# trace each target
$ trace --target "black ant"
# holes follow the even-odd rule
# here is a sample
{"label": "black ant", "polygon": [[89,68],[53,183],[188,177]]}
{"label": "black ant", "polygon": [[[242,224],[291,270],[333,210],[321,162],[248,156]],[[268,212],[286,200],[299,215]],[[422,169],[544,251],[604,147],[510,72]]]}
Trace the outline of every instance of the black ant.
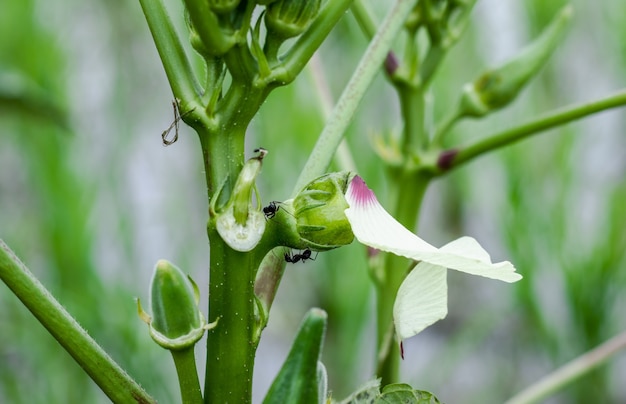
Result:
{"label": "black ant", "polygon": [[[193,111],[195,108],[192,109],[182,114],[179,113],[178,105],[178,101],[172,101],[172,104],[174,112],[174,120],[167,129],[163,132],[161,136],[162,138],[163,146],[167,146],[171,145],[177,141],[178,139],[179,122],[183,117]],[[173,128],[175,131],[174,137],[170,140],[167,139],[167,137],[172,130]]]}
{"label": "black ant", "polygon": [[[276,201],[271,201],[268,205],[262,209],[266,219],[272,219],[276,214],[280,208],[279,204],[282,204],[282,202]],[[283,211],[292,216],[293,216],[293,214],[287,210]]]}
{"label": "black ant", "polygon": [[270,219],[274,217],[279,209],[280,208],[277,204],[277,201],[271,201],[268,206],[264,207],[263,208],[263,212],[266,218],[266,219]]}
{"label": "black ant", "polygon": [[311,258],[312,252],[309,248],[307,248],[300,254],[294,254],[290,255],[289,253],[285,253],[284,257],[286,262],[295,263],[302,261],[303,263],[307,260],[315,260],[317,256],[317,253],[314,259],[312,256]]}
{"label": "black ant", "polygon": [[255,149],[254,150],[255,153],[259,153],[259,155],[257,158],[263,159],[268,152],[268,150],[263,148],[264,147],[260,147]]}

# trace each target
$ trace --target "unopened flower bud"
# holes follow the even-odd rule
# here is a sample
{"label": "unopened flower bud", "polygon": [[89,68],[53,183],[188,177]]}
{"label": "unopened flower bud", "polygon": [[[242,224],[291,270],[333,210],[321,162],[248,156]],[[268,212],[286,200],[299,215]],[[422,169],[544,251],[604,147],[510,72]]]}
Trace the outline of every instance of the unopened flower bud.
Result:
{"label": "unopened flower bud", "polygon": [[166,260],[159,260],[156,265],[150,288],[150,305],[152,312],[152,318],[145,313],[138,302],[139,313],[142,319],[148,323],[151,337],[161,346],[170,350],[178,350],[187,348],[194,345],[202,336],[207,327],[203,316],[198,307],[198,294],[197,287],[190,278],[186,277],[180,269]]}
{"label": "unopened flower bud", "polygon": [[311,248],[320,251],[327,250],[352,243],[354,237],[349,223],[344,212],[349,206],[344,197],[349,181],[353,177],[353,173],[345,172],[324,175],[312,181],[299,192],[293,202],[293,208],[298,236]]}
{"label": "unopened flower bud", "polygon": [[209,8],[217,14],[225,14],[230,12],[234,10],[239,4],[241,0],[209,0]]}
{"label": "unopened flower bud", "polygon": [[483,116],[490,112],[501,108],[513,101],[528,82],[539,70],[543,66],[558,44],[563,33],[574,11],[571,6],[565,6],[540,37],[528,46],[518,55],[499,67],[486,72],[473,82],[468,84],[464,88],[459,107],[459,116],[469,116],[478,117]]}
{"label": "unopened flower bud", "polygon": [[267,7],[267,11],[265,17],[265,23],[268,29],[269,34],[285,39],[297,36],[301,34],[306,30],[317,15],[320,8],[321,0],[281,0],[270,3]]}

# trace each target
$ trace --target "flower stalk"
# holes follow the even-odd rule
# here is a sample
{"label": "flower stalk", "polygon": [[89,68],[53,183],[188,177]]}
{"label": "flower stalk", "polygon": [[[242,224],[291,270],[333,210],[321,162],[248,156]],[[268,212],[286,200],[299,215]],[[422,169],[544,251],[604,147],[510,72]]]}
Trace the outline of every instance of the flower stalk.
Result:
{"label": "flower stalk", "polygon": [[442,151],[440,155],[448,154],[444,164],[441,158],[437,167],[433,167],[435,172],[440,174],[462,166],[473,159],[545,131],[605,110],[623,107],[626,105],[626,89],[612,95],[596,100],[562,108],[520,125],[503,131],[486,136],[466,146]]}
{"label": "flower stalk", "polygon": [[14,293],[39,321],[88,374],[91,378],[113,402],[136,403],[156,403],[156,400],[143,390],[91,337],[33,275],[4,242],[0,239],[0,278]]}

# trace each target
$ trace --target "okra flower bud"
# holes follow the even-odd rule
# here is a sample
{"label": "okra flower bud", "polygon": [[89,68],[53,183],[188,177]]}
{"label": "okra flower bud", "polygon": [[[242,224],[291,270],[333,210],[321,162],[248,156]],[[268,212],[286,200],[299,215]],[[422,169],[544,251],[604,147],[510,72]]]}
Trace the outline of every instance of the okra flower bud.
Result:
{"label": "okra flower bud", "polygon": [[574,11],[571,6],[566,6],[555,18],[541,36],[528,46],[518,55],[499,67],[484,73],[473,82],[466,85],[460,100],[459,116],[481,117],[494,110],[500,109],[513,101],[528,82],[539,70],[543,66],[558,44],[563,33]]}
{"label": "okra flower bud", "polygon": [[511,283],[522,279],[509,261],[492,262],[491,257],[474,238],[462,237],[438,248],[421,239],[391,216],[378,201],[374,193],[359,176],[351,172],[326,174],[312,181],[292,200],[282,202],[280,209],[269,210],[273,214],[270,218],[279,242],[287,247],[324,251],[350,243],[354,238],[369,248],[405,257],[418,263],[400,286],[394,305],[394,322],[398,338],[402,340],[411,337],[447,315],[447,269],[453,269],[458,271]]}
{"label": "okra flower bud", "polygon": [[267,11],[265,17],[265,23],[268,30],[269,34],[285,39],[297,36],[303,33],[318,14],[320,8],[321,0],[280,0],[270,3],[267,7]]}
{"label": "okra flower bud", "polygon": [[350,224],[347,219],[344,212],[349,207],[344,196],[350,179],[354,175],[346,172],[328,174],[315,179],[299,192],[294,200],[293,205],[297,231],[301,239],[305,241],[309,247],[318,250],[326,250],[349,244],[354,240]]}
{"label": "okra flower bud", "polygon": [[241,0],[209,0],[209,6],[211,10],[218,14],[225,14],[230,12],[234,10],[239,4]]}
{"label": "okra flower bud", "polygon": [[344,212],[349,206],[346,201],[344,195],[347,189],[348,183],[354,174],[347,172],[326,174],[313,180],[300,191],[295,198],[280,203],[279,208],[270,220],[278,244],[294,248],[303,249],[307,248],[317,251],[324,251],[350,244],[354,237],[350,225]]}
{"label": "okra flower bud", "polygon": [[196,284],[190,278],[186,277],[180,269],[166,260],[159,260],[156,265],[150,288],[150,305],[152,312],[152,317],[145,313],[138,300],[139,316],[148,324],[151,337],[156,343],[169,350],[181,350],[194,345],[202,336],[207,327],[204,317],[198,307],[199,295]]}
{"label": "okra flower bud", "polygon": [[252,250],[259,242],[265,230],[265,218],[259,207],[252,207],[252,191],[258,194],[256,200],[260,201],[255,183],[256,178],[260,171],[263,158],[268,151],[258,148],[259,156],[252,158],[247,161],[239,175],[230,198],[222,212],[215,213],[215,202],[219,199],[217,195],[212,200],[211,211],[217,215],[216,224],[217,231],[222,238],[232,249],[244,252]]}

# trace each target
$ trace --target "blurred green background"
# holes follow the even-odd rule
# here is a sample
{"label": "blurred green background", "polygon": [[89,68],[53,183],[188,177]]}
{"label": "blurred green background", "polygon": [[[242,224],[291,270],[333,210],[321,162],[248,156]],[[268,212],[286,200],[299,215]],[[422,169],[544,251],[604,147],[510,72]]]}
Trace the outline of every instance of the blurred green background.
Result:
{"label": "blurred green background", "polygon": [[[134,296],[146,301],[153,264],[160,258],[169,259],[191,274],[206,292],[208,253],[205,229],[207,205],[198,141],[190,128],[182,128],[179,142],[164,149],[159,135],[172,122],[171,93],[138,2],[55,0],[4,1],[0,15],[0,236],[105,349],[160,402],[178,402],[178,389],[170,354],[153,344],[143,323],[137,319]],[[498,403],[557,367],[626,328],[626,187],[626,113],[611,111],[549,132],[476,161],[433,184],[422,209],[419,234],[437,246],[461,235],[475,236],[497,260],[509,259],[525,278],[513,286],[450,272],[449,317],[404,344],[403,381],[432,392],[447,403]],[[289,265],[257,355],[254,389],[255,401],[259,403],[286,355],[302,315],[313,305],[330,313],[324,356],[334,397],[341,399],[372,376],[374,365],[374,298],[365,267],[365,249],[356,244],[320,255],[314,263]],[[567,37],[546,67],[512,107],[485,120],[464,122],[451,133],[456,144],[501,130],[559,106],[599,98],[626,86],[626,3],[615,0],[592,2],[575,0],[575,19]],[[0,403],[105,403],[109,401],[4,286],[0,286]],[[484,67],[504,61],[537,35],[564,1],[480,0],[475,8],[471,25],[436,76],[430,99],[435,122],[454,104],[462,84],[473,79]],[[248,130],[248,150],[261,146],[271,151],[264,163],[260,187],[264,202],[286,199],[324,121],[310,74],[306,70],[292,86],[274,91]],[[401,131],[396,95],[380,75],[368,92],[347,137],[359,172],[385,203],[385,173],[371,147],[373,136]],[[317,55],[334,96],[338,97],[367,43],[350,14],[345,16]],[[623,354],[550,399],[549,403],[626,403],[626,359]],[[170,2],[170,12],[183,32],[181,5]],[[205,375],[203,341],[197,347],[200,374]],[[370,1],[381,20],[387,2]]]}

